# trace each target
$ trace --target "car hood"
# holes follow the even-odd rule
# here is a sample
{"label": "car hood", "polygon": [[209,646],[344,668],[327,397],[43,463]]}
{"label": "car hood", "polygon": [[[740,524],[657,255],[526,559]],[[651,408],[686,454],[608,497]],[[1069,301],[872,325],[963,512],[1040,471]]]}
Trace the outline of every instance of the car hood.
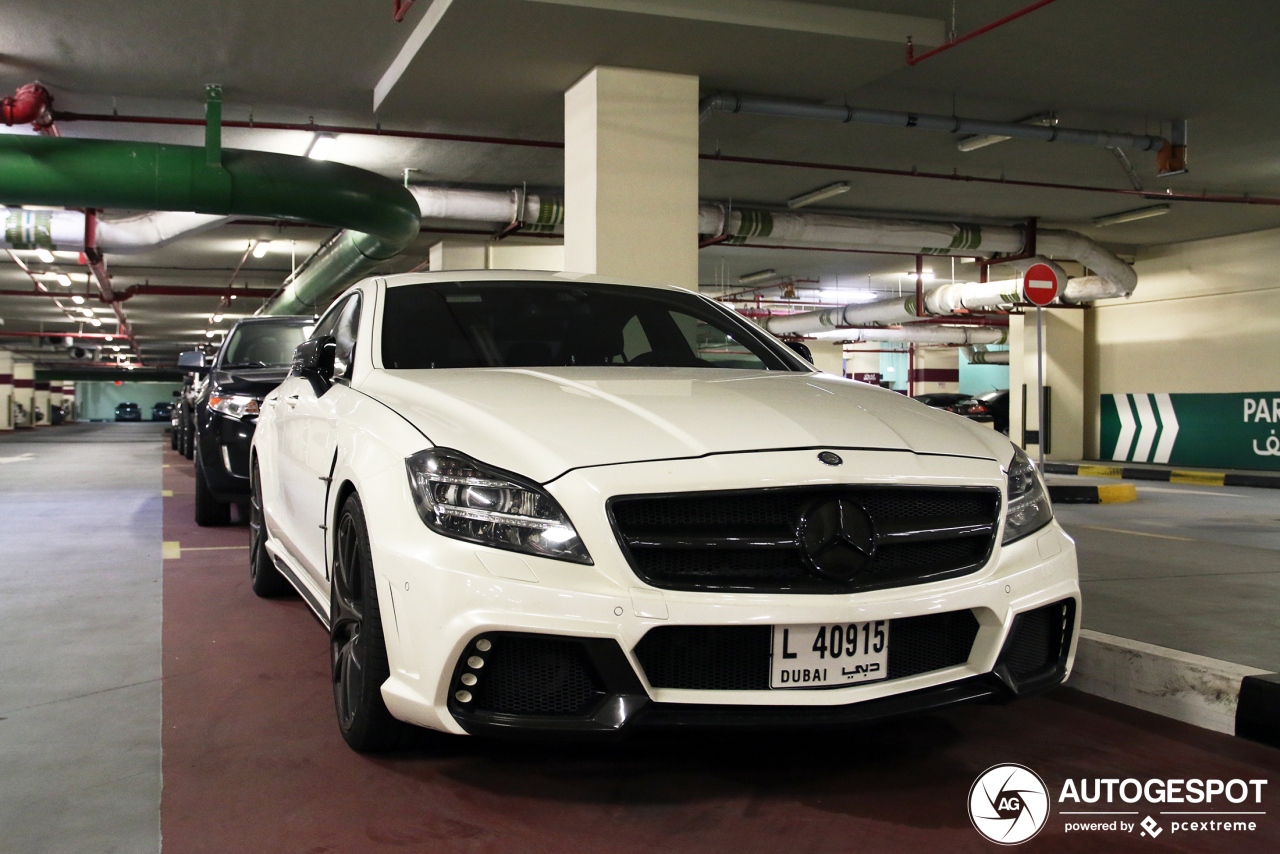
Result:
{"label": "car hood", "polygon": [[213,373],[210,386],[225,394],[231,393],[264,396],[281,383],[289,375],[289,369],[285,367],[271,367],[267,368],[255,368],[235,369],[228,371],[218,370]]}
{"label": "car hood", "polygon": [[919,404],[891,391],[824,374],[708,369],[590,367],[586,368],[372,371],[358,389],[389,406],[415,425],[434,445],[454,448],[490,464],[546,482],[573,468],[712,454],[790,448],[848,448],[888,450],[1005,460],[1012,454],[1006,439],[965,419]]}

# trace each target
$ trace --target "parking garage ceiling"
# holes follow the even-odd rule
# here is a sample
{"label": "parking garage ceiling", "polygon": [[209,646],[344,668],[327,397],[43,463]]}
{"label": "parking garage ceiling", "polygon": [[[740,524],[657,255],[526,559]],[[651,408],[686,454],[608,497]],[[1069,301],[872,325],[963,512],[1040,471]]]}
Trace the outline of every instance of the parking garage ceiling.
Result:
{"label": "parking garage ceiling", "polygon": [[[247,2],[243,0],[177,5],[122,0],[102,3],[8,4],[0,45],[0,91],[39,79],[53,94],[58,112],[200,119],[205,83],[223,84],[226,120],[325,124],[558,141],[562,138],[563,90],[598,63],[699,75],[704,93],[732,91],[828,103],[1009,121],[1051,110],[1063,126],[1168,135],[1171,118],[1189,120],[1189,173],[1161,179],[1151,152],[1128,153],[1143,191],[1279,197],[1280,177],[1273,146],[1280,127],[1273,94],[1280,89],[1280,59],[1258,36],[1280,29],[1280,8],[1266,3],[1219,4],[1189,0],[1062,0],[911,67],[905,62],[905,45],[885,35],[897,25],[952,28],[950,0],[831,0],[816,5],[908,17],[875,19],[860,36],[627,11],[642,6],[685,10],[691,4],[609,0],[418,0],[397,24],[388,3]],[[712,114],[702,124],[702,153],[989,179],[990,183],[710,160],[701,166],[701,198],[768,207],[836,180],[849,182],[851,191],[808,209],[849,213],[879,212],[1007,223],[1035,215],[1046,225],[1075,229],[1128,255],[1145,246],[1280,226],[1280,205],[1172,201],[1168,216],[1097,228],[1092,219],[1150,203],[1138,196],[998,183],[1002,180],[1133,189],[1115,155],[1101,148],[1013,140],[964,154],[946,133],[746,115]],[[465,186],[558,190],[563,182],[562,151],[546,148],[342,134],[330,159],[409,180]],[[234,279],[237,286],[276,287],[288,273],[292,254],[305,258],[331,231],[315,227],[239,221],[145,254],[108,259],[116,289],[144,283],[225,288],[247,245],[262,238],[282,241],[265,258],[249,258]],[[911,263],[901,257],[723,247],[703,249],[702,282],[727,285],[752,271],[771,267],[797,277],[845,277],[880,289],[893,288]],[[140,341],[154,361],[202,339],[217,300],[211,297],[140,295],[125,304]],[[58,122],[64,136],[202,144],[201,127],[69,120]],[[0,295],[4,331],[71,331],[63,315],[41,300]],[[302,154],[314,137],[310,132],[227,127],[223,145]],[[961,34],[1026,5],[1012,0],[956,0],[954,28]],[[387,269],[412,269],[445,232],[426,232]],[[0,257],[0,290],[29,289],[30,281],[7,256]],[[808,5],[779,1],[788,21],[828,20]],[[429,14],[439,18],[420,46],[405,48]],[[951,259],[928,259],[938,276],[951,278]],[[751,3],[701,4],[735,14]],[[77,268],[73,290],[88,288],[84,267]],[[382,80],[386,92],[375,112],[374,91]],[[426,226],[469,229],[456,221]]]}

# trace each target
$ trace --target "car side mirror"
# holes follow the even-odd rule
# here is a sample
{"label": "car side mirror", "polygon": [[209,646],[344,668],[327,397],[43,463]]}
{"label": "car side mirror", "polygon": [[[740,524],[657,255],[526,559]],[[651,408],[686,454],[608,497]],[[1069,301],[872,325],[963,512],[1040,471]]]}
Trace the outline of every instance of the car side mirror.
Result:
{"label": "car side mirror", "polygon": [[335,364],[336,342],[332,335],[306,340],[295,348],[293,368],[298,375],[312,379],[317,379],[327,384],[332,381]]}
{"label": "car side mirror", "polygon": [[813,365],[813,359],[811,351],[807,345],[798,341],[783,341],[784,344],[803,359]]}
{"label": "car side mirror", "polygon": [[184,372],[202,374],[206,369],[205,358],[203,353],[199,351],[188,351],[180,354],[178,358],[178,368]]}

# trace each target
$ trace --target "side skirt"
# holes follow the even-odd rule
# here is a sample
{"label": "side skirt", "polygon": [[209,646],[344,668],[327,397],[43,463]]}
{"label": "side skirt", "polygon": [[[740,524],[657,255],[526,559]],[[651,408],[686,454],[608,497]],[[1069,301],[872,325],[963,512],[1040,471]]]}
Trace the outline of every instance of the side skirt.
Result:
{"label": "side skirt", "polygon": [[276,567],[298,592],[326,629],[331,628],[327,605],[322,602],[321,594],[304,580],[305,575],[294,566],[291,558],[281,545],[268,537],[266,545]]}

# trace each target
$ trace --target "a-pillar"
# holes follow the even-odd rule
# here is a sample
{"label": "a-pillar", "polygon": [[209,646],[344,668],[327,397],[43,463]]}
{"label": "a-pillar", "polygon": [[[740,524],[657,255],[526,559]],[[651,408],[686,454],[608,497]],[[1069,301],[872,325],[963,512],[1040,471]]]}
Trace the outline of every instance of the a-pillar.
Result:
{"label": "a-pillar", "polygon": [[640,283],[681,286],[696,291],[698,282],[698,113],[699,81],[696,76],[597,66],[565,92],[565,269],[570,271],[607,276]]}
{"label": "a-pillar", "polygon": [[921,347],[917,345],[914,356],[914,365],[911,375],[913,395],[936,393],[957,393],[959,389],[959,349],[954,347]]}
{"label": "a-pillar", "polygon": [[51,422],[50,395],[50,382],[38,380],[34,382],[33,395],[33,426],[48,426]]}
{"label": "a-pillar", "polygon": [[[15,414],[14,425],[22,427],[31,427],[34,423],[33,403],[34,385],[34,363],[14,359],[13,365],[14,407]],[[20,420],[17,414],[17,409],[20,405],[26,414]]]}
{"label": "a-pillar", "polygon": [[855,380],[879,386],[881,379],[880,369],[881,365],[880,354],[877,347],[877,351],[871,351],[855,349],[846,351],[845,355],[846,375]]}
{"label": "a-pillar", "polygon": [[13,374],[13,357],[11,352],[0,350],[0,431],[9,431],[14,428],[13,417],[13,401],[14,397]]}
{"label": "a-pillar", "polygon": [[[1077,309],[1045,309],[1043,314],[1044,360],[1044,382],[1048,404],[1046,459],[1078,460],[1084,457],[1084,341],[1085,311]],[[1029,309],[1023,317],[1010,317],[1010,438],[1025,448],[1033,460],[1039,454],[1037,442],[1041,422],[1036,392],[1037,342],[1035,310]]]}

